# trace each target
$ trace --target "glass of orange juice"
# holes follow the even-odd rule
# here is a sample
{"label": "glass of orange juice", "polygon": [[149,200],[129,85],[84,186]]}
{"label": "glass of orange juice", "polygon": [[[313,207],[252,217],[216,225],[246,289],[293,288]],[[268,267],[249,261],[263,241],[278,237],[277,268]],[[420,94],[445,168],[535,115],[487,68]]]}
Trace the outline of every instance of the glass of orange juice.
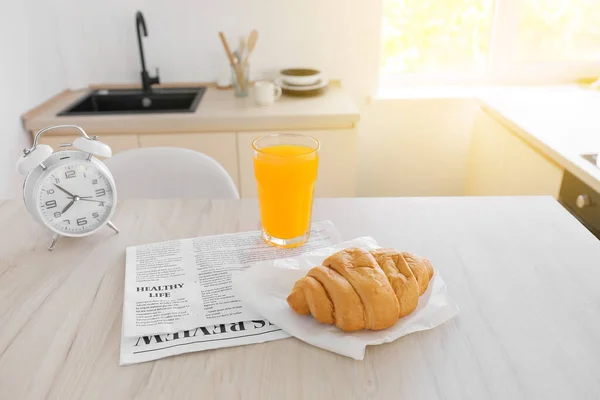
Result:
{"label": "glass of orange juice", "polygon": [[318,164],[318,155],[321,144],[314,138],[298,134],[273,134],[255,139],[252,144],[254,152],[254,168],[258,191],[263,237],[270,244],[282,247],[296,247],[306,242],[309,238],[314,186],[317,178]]}

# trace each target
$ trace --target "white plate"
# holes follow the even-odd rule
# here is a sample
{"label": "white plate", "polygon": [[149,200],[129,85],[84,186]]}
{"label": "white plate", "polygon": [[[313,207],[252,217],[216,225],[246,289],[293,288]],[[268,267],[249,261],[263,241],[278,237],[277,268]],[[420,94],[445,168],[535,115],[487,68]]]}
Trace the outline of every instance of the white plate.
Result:
{"label": "white plate", "polygon": [[316,72],[316,73],[312,75],[304,75],[300,76],[296,75],[289,75],[282,73],[280,75],[287,84],[297,86],[311,86],[318,83],[321,78],[321,74],[315,70],[312,70]]}
{"label": "white plate", "polygon": [[275,79],[275,83],[283,89],[291,91],[303,92],[304,91],[310,91],[324,88],[328,85],[329,81],[328,79],[320,79],[316,84],[312,85],[301,86],[295,85],[290,85],[285,83],[284,78],[280,77]]}
{"label": "white plate", "polygon": [[232,277],[234,292],[245,305],[289,334],[314,346],[359,360],[363,360],[366,346],[387,343],[414,332],[421,331],[434,328],[455,316],[459,310],[457,305],[449,296],[439,271],[435,271],[426,291],[419,299],[417,308],[410,314],[400,319],[394,326],[378,331],[369,331],[365,330],[347,333],[339,330],[336,326],[321,324],[309,315],[299,315],[290,308],[286,300],[296,281],[304,276],[313,267],[320,264],[327,257],[337,251],[350,247],[359,247],[365,250],[380,248],[372,237],[363,237],[309,252],[297,257],[259,262],[240,272],[234,272]]}

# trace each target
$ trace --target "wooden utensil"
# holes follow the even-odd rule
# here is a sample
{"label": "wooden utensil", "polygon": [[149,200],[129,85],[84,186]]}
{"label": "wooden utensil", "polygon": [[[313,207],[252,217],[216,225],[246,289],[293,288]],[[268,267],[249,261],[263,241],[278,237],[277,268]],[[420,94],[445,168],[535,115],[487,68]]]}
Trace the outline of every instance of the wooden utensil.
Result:
{"label": "wooden utensil", "polygon": [[246,88],[243,71],[240,65],[234,57],[231,51],[227,41],[223,33],[224,32],[219,32],[219,36],[221,40],[226,53],[231,65],[235,72],[238,83],[245,92]]}
{"label": "wooden utensil", "polygon": [[256,45],[256,44],[258,37],[258,33],[256,30],[252,30],[248,38],[247,43],[247,53],[245,58],[243,62],[243,65],[247,65],[248,61],[248,60]]}
{"label": "wooden utensil", "polygon": [[245,57],[244,57],[246,50],[246,45],[247,41],[246,37],[242,36],[241,35],[237,51],[239,55],[239,61],[237,62],[241,62]]}

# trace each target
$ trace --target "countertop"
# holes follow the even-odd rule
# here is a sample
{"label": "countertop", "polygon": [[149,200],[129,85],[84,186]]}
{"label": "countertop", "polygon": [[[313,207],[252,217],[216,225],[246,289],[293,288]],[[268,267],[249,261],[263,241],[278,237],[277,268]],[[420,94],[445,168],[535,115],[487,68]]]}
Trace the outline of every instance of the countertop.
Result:
{"label": "countertop", "polygon": [[600,153],[600,92],[574,85],[563,86],[519,87],[505,87],[494,89],[487,89],[479,95],[480,105],[491,115],[539,151],[576,176],[596,191],[600,193],[600,168],[581,157],[581,154]]}
{"label": "countertop", "polygon": [[[337,83],[332,82],[323,95],[312,97],[296,97],[282,96],[275,104],[265,107],[258,106],[254,101],[252,93],[246,98],[235,98],[232,90],[220,90],[209,84],[201,102],[194,113],[170,113],[92,116],[56,116],[56,114],[89,92],[89,88],[75,91],[66,90],[22,116],[22,120],[25,130],[33,133],[47,126],[63,124],[75,124],[81,126],[90,134],[174,132],[231,132],[252,131],[322,129],[352,129],[360,118],[359,110],[350,96]],[[192,87],[197,85],[187,84],[185,85],[163,85],[160,87]],[[56,135],[65,133],[58,130],[47,132]],[[119,87],[116,85],[103,85],[96,88]]]}
{"label": "countertop", "polygon": [[52,254],[45,251],[52,235],[29,217],[21,200],[0,202],[0,225],[9,228],[0,245],[0,399],[48,398],[79,399],[255,398],[260,399],[328,398],[429,399],[594,399],[600,398],[600,318],[600,267],[600,242],[550,197],[467,198],[345,199],[319,199],[314,203],[314,220],[332,219],[345,240],[371,234],[379,244],[428,256],[461,310],[458,316],[437,328],[404,337],[392,343],[368,347],[364,361],[357,361],[316,348],[292,338],[266,343],[186,354],[146,363],[119,368],[119,357],[126,246],[178,238],[259,229],[258,205],[255,200],[210,201],[198,200],[140,200],[120,202],[113,220],[122,230],[117,236],[108,228],[90,237],[61,240]]}

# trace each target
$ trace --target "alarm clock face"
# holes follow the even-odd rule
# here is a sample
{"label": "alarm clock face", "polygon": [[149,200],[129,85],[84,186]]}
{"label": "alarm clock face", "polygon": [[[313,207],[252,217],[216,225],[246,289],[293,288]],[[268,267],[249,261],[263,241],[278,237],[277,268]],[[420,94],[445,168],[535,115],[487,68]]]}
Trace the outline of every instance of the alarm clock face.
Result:
{"label": "alarm clock face", "polygon": [[94,163],[86,160],[72,160],[55,165],[47,170],[41,178],[36,191],[36,207],[42,220],[46,226],[55,232],[67,236],[84,236],[93,232],[102,226],[112,215],[116,201],[114,182],[108,172]]}

